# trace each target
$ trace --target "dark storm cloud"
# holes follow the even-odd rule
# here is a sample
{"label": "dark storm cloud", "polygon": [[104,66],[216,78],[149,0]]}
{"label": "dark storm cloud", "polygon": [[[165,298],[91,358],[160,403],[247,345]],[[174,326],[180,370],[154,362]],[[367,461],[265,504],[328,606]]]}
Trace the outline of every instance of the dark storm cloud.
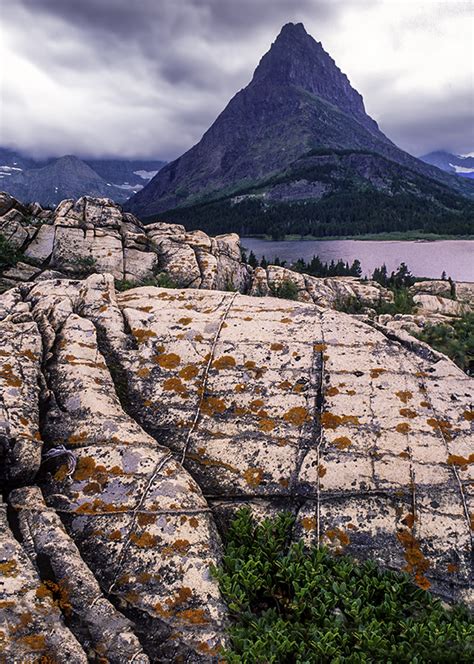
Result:
{"label": "dark storm cloud", "polygon": [[[6,59],[9,63],[4,95],[4,134],[0,141],[38,153],[69,153],[173,158],[196,142],[230,99],[249,80],[259,60],[275,38],[284,22],[303,21],[310,33],[326,47],[364,95],[370,109],[390,136],[414,153],[436,148],[436,138],[443,130],[445,143],[464,149],[474,149],[474,145],[461,144],[466,112],[449,110],[450,98],[438,99],[426,123],[422,120],[426,97],[421,96],[420,119],[414,117],[402,89],[392,93],[405,73],[385,66],[383,56],[365,62],[359,56],[368,47],[381,22],[371,28],[370,21],[387,3],[377,0],[15,0],[2,8],[8,45]],[[434,24],[429,11],[418,13],[415,19],[401,17],[399,24],[388,14],[383,39],[395,51],[404,49],[402,23],[406,31],[430,32]],[[451,0],[440,7],[440,15],[454,9],[464,12],[470,3]],[[451,131],[447,117],[457,126]]]}

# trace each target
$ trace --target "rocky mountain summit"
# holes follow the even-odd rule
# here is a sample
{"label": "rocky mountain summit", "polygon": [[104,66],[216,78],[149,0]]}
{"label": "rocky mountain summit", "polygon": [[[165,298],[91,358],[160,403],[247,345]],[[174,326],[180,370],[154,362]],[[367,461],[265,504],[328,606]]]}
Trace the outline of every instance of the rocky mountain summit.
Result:
{"label": "rocky mountain summit", "polygon": [[[403,332],[330,309],[331,300],[349,291],[368,303],[391,295],[377,284],[351,279],[318,279],[273,266],[253,270],[241,260],[238,235],[210,236],[161,222],[147,227],[107,199],[64,200],[54,211],[23,205],[5,194],[0,200],[0,232],[28,258],[3,272],[0,300],[0,479],[4,503],[0,507],[0,641],[8,662],[62,661],[213,662],[224,639],[227,611],[209,567],[221,561],[221,535],[235,509],[248,504],[257,516],[288,510],[296,517],[294,537],[377,561],[381,566],[409,571],[416,583],[448,600],[474,601],[469,575],[472,550],[472,380],[446,358]],[[417,286],[420,302],[446,299],[446,282],[439,282],[428,295],[428,286]],[[297,302],[271,296],[291,278],[298,287]],[[140,284],[158,282],[160,274],[173,281],[174,289]],[[456,284],[461,295],[469,286]]]}
{"label": "rocky mountain summit", "polygon": [[[412,201],[420,199],[433,200],[443,209],[460,209],[459,192],[474,196],[472,184],[448,174],[413,157],[400,149],[385,136],[365,110],[362,98],[323,47],[306,32],[302,24],[290,23],[284,26],[268,52],[263,56],[248,86],[237,93],[196,145],[176,160],[168,164],[139,192],[127,202],[127,209],[142,218],[152,219],[155,214],[177,209],[185,225],[192,224],[195,206],[213,201],[226,202],[227,229],[240,229],[236,196],[250,197],[267,207],[276,200],[287,203],[297,200],[318,201],[325,195],[356,191],[369,196],[371,191],[385,193],[384,204],[392,210],[392,224],[403,216],[396,202],[405,203],[404,195]],[[338,211],[339,203],[334,199],[332,211]],[[342,165],[333,162],[344,156]],[[457,202],[448,200],[450,193]]]}

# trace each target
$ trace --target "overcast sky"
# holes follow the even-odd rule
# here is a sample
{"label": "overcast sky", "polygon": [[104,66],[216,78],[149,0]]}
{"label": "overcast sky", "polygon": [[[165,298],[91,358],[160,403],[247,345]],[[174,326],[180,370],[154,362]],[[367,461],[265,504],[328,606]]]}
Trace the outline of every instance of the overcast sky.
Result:
{"label": "overcast sky", "polygon": [[3,0],[0,18],[3,32],[0,59],[3,72],[1,82],[0,145],[17,147],[39,156],[60,155],[142,157],[173,159],[197,142],[232,96],[250,81],[254,69],[286,21],[303,22],[308,32],[328,51],[364,98],[367,111],[394,142],[416,156],[438,148],[463,153],[474,151],[474,128],[473,124],[474,0],[22,0]]}

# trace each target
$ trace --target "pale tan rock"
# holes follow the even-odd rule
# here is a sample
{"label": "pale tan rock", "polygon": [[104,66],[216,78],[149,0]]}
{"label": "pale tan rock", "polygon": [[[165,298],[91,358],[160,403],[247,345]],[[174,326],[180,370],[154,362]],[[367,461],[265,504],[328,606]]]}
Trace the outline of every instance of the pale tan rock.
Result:
{"label": "pale tan rock", "polygon": [[25,255],[32,259],[43,262],[49,258],[53,251],[55,235],[55,229],[53,225],[43,224],[39,228],[37,233],[31,242],[25,250]]}
{"label": "pale tan rock", "polygon": [[447,316],[461,316],[472,308],[466,303],[438,296],[421,293],[416,295],[412,298],[417,306],[417,312],[421,314],[428,315],[435,313]]}
{"label": "pale tan rock", "polygon": [[86,664],[88,660],[86,654],[76,639],[65,625],[60,609],[54,602],[50,588],[41,581],[25,551],[13,535],[8,524],[5,504],[0,503],[0,650],[2,660],[9,663],[34,664],[47,657],[54,661],[69,662],[73,664]]}

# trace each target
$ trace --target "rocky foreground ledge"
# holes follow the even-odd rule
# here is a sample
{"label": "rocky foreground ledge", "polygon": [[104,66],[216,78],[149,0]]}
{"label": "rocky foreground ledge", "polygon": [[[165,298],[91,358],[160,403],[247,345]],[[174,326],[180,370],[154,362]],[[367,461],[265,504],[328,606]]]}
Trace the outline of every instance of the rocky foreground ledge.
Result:
{"label": "rocky foreground ledge", "polygon": [[[474,601],[469,575],[472,550],[473,478],[472,474],[473,382],[447,358],[414,341],[400,343],[393,334],[342,313],[314,304],[207,289],[139,287],[118,293],[114,280],[131,272],[92,275],[82,279],[68,277],[65,263],[54,262],[67,245],[56,219],[70,220],[78,242],[75,257],[86,240],[99,251],[105,211],[118,209],[102,201],[99,221],[91,229],[68,214],[77,207],[85,211],[93,203],[83,198],[62,218],[50,212],[53,242],[37,280],[16,281],[0,297],[0,476],[4,502],[0,507],[0,643],[7,661],[113,662],[214,661],[223,642],[227,613],[209,568],[221,559],[220,534],[236,509],[248,504],[259,516],[289,509],[296,517],[294,537],[378,561],[384,567],[407,570],[421,587],[429,588],[447,600]],[[237,238],[233,273],[227,248],[235,239],[212,239],[208,255],[216,261],[215,280],[231,275],[254,275],[237,258]],[[124,258],[130,229],[111,228]],[[134,250],[163,259],[154,241],[152,251]],[[173,245],[168,260],[175,260],[180,248]],[[57,278],[49,271],[63,266]]]}

